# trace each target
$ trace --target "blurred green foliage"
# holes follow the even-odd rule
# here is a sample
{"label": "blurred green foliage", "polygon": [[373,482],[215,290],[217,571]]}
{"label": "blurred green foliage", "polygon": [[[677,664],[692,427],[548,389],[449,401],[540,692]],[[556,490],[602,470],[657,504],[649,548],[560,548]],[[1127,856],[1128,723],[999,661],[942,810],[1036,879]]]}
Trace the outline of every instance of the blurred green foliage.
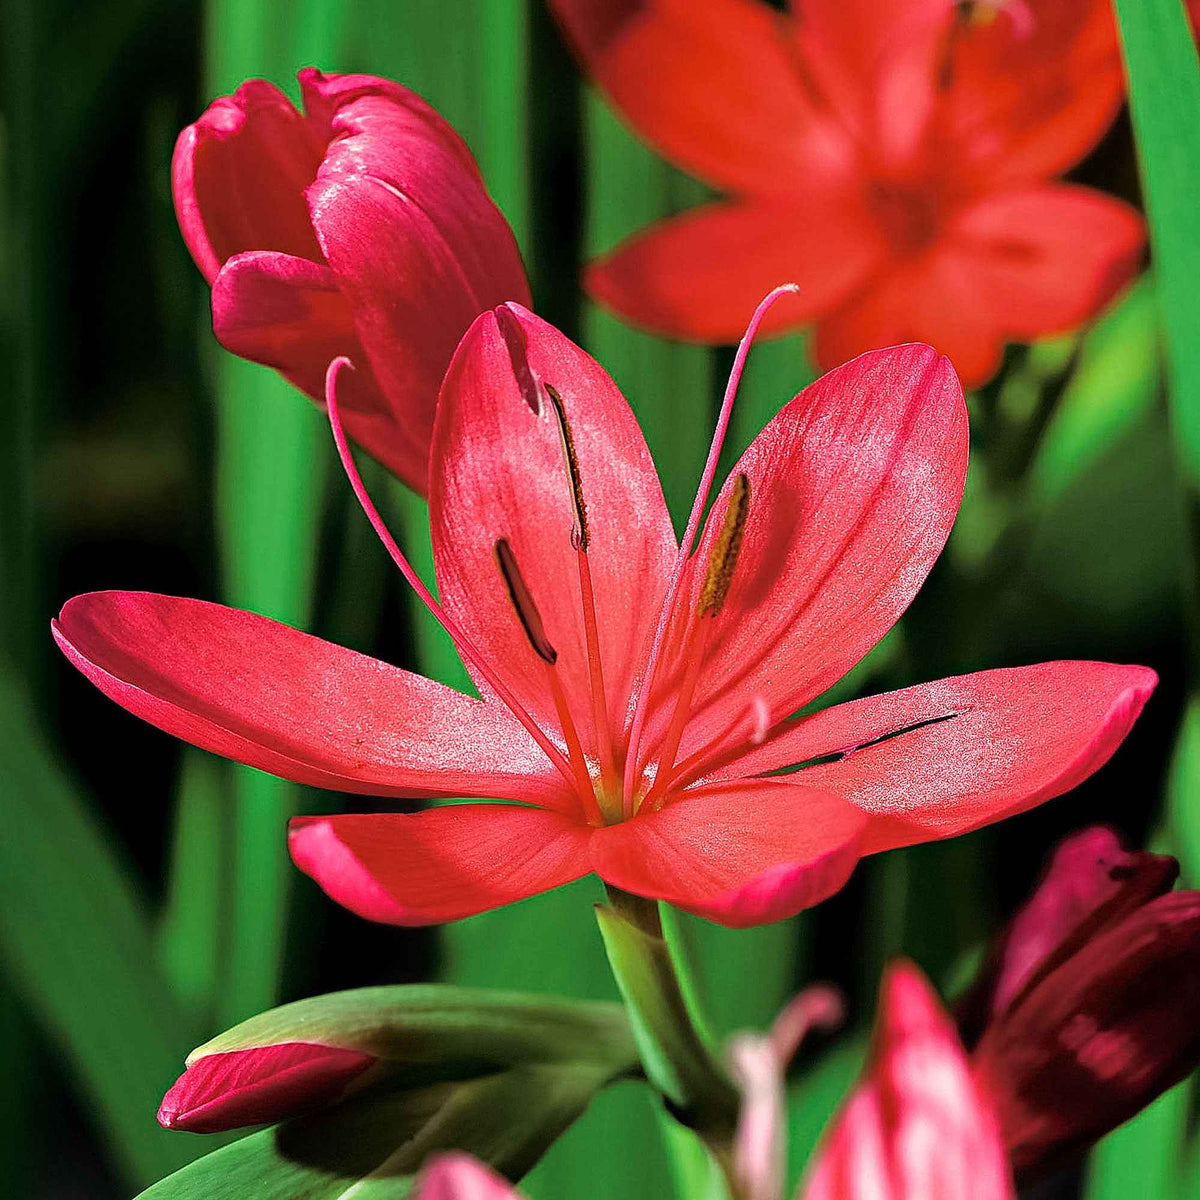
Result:
{"label": "blurred green foliage", "polygon": [[[288,88],[301,65],[385,73],[423,92],[467,137],[524,250],[539,311],[598,354],[642,418],[677,521],[689,503],[730,352],[670,344],[630,330],[580,298],[579,263],[645,222],[694,202],[699,190],[637,143],[580,79],[536,0],[299,0],[295,3],[6,0],[0,86],[0,316],[7,420],[0,444],[0,803],[0,1035],[13,1050],[0,1085],[10,1194],[125,1196],[214,1144],[156,1128],[154,1106],[192,1044],[274,1001],[344,987],[432,978],[597,998],[616,997],[589,906],[600,894],[592,881],[433,933],[375,928],[338,911],[288,866],[282,834],[285,815],[364,801],[302,790],[184,749],[105,702],[65,665],[48,639],[47,619],[71,593],[115,585],[199,595],[246,606],[462,685],[465,676],[445,640],[405,596],[335,473],[320,415],[270,372],[229,359],[210,337],[206,291],[173,225],[168,170],[173,137],[216,94],[255,74]],[[1195,53],[1160,52],[1179,0],[1122,0],[1155,239],[1156,271],[1083,335],[1010,351],[1002,377],[971,399],[975,455],[963,513],[947,554],[901,627],[843,689],[878,689],[986,666],[1072,656],[1148,662],[1164,679],[1152,706],[1108,769],[1067,798],[991,831],[866,862],[843,894],[793,923],[737,934],[685,919],[682,932],[716,1032],[763,1023],[804,980],[832,977],[848,991],[854,1025],[868,1020],[882,961],[906,951],[941,979],[1023,898],[1051,841],[1084,822],[1110,820],[1136,842],[1165,828],[1195,883],[1200,855],[1195,706],[1173,753],[1188,688],[1192,492],[1181,485],[1177,463],[1194,473],[1197,414],[1194,200],[1197,190]],[[667,1136],[645,1088],[627,1083],[602,1095],[529,1177],[530,1196],[661,1197],[696,1168],[687,1137]],[[1088,1186],[1094,1198],[1118,1197],[1183,1161],[1188,1096],[1182,1088],[1100,1148]],[[730,442],[739,449],[812,374],[800,336],[754,349]],[[793,1176],[861,1059],[862,1040],[850,1037],[795,1075]],[[422,503],[375,471],[367,480],[427,578],[431,565]],[[1134,151],[1122,124],[1081,171],[1090,182],[1125,189]],[[1165,327],[1174,393],[1168,410],[1159,347]],[[1160,802],[1172,762],[1171,810]]]}

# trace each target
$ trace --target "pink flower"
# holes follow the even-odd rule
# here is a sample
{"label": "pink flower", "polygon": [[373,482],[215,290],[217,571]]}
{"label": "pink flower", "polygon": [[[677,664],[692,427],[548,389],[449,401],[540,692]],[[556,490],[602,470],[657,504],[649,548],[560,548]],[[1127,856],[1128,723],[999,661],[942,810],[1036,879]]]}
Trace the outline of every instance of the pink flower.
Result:
{"label": "pink flower", "polygon": [[191,253],[212,287],[214,331],[224,347],[243,357],[274,367],[315,400],[323,397],[325,368],[333,357],[347,355],[359,366],[342,397],[347,427],[356,440],[419,492],[424,490],[437,389],[457,342],[478,313],[508,299],[529,303],[528,287],[513,235],[486,192],[474,159],[453,129],[415,93],[388,80],[366,75],[326,75],[309,67],[298,74],[305,110],[299,113],[277,88],[261,79],[247,82],[232,96],[218,98],[178,139],[173,164],[173,191],[180,225]]}
{"label": "pink flower", "polygon": [[589,266],[584,283],[595,298],[638,325],[672,337],[721,342],[736,338],[746,309],[782,274],[800,282],[800,291],[771,315],[772,331],[815,324],[814,354],[824,370],[872,347],[923,340],[949,356],[968,387],[985,382],[998,368],[1003,344],[1067,330],[1092,317],[1136,272],[1144,247],[1143,221],[1131,207],[1096,190],[1053,180],[1091,150],[1117,113],[1124,88],[1110,0],[794,0],[787,14],[756,0],[550,0],[585,69],[631,126],[667,158],[727,195],[637,233]]}
{"label": "pink flower", "polygon": [[973,1082],[970,1064],[950,1020],[922,975],[912,964],[893,964],[884,978],[870,1061],[862,1081],[849,1097],[826,1136],[802,1194],[806,1200],[1005,1200],[1015,1195],[1000,1129],[987,1097]]}
{"label": "pink flower", "polygon": [[199,746],[300,782],[376,796],[507,801],[442,805],[415,814],[371,813],[297,819],[291,830],[292,857],[335,899],[368,919],[408,925],[456,920],[595,873],[613,886],[738,927],[782,919],[840,889],[861,855],[959,834],[1025,810],[1074,786],[1107,760],[1130,728],[1156,681],[1145,667],[1067,661],[964,675],[795,716],[859,661],[903,613],[943,546],[961,498],[967,459],[967,413],[949,362],[921,344],[872,352],[826,375],[786,405],[732,469],[692,553],[749,339],[743,342],[683,545],[676,540],[651,458],[630,408],[598,363],[528,310],[512,303],[479,316],[457,350],[442,387],[431,454],[429,503],[440,606],[416,577],[369,504],[340,431],[339,394],[355,376],[342,362],[330,367],[328,401],[339,447],[359,496],[395,559],[454,638],[483,698],[478,699],[252,614],[194,600],[122,591],[73,598],[53,627],[64,653],[106,693],[148,721]]}

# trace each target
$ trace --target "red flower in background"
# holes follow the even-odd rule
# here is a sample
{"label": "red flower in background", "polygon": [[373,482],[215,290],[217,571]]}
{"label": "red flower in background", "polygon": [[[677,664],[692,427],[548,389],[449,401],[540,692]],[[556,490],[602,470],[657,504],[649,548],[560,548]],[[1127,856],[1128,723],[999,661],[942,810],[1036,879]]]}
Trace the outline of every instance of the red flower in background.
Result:
{"label": "red flower in background", "polygon": [[1015,1196],[1005,1149],[989,1098],[973,1081],[971,1067],[952,1022],[921,973],[908,962],[891,965],[883,980],[870,1060],[861,1082],[847,1099],[824,1139],[801,1197],[806,1200],[1002,1200]]}
{"label": "red flower in background", "polygon": [[485,190],[477,166],[458,134],[418,95],[389,80],[363,75],[325,75],[309,67],[298,74],[305,110],[301,114],[274,85],[255,79],[216,101],[178,138],[173,165],[173,190],[179,222],[189,249],[211,286],[214,329],[223,346],[241,356],[276,368],[311,398],[323,399],[325,371],[333,357],[348,355],[358,366],[342,397],[347,428],[355,439],[417,491],[424,492],[437,391],[456,344],[479,312],[507,300],[529,303],[528,287],[512,233]]}
{"label": "red flower in background", "polygon": [[1051,181],[1091,149],[1119,109],[1123,80],[1109,0],[794,0],[790,16],[751,0],[550,0],[585,67],[630,124],[666,157],[729,195],[636,235],[588,269],[585,285],[595,297],[635,323],[672,337],[732,342],[749,307],[781,276],[797,279],[801,291],[770,314],[768,329],[779,330],[815,322],[815,358],[826,369],[872,347],[923,340],[949,356],[968,387],[984,382],[997,369],[1003,344],[1070,329],[1094,315],[1134,273],[1143,252],[1144,225],[1132,207],[1092,189]]}
{"label": "red flower in background", "polygon": [[1011,923],[981,980],[960,1009],[960,1026],[970,1045],[976,1079],[993,1099],[1013,1165],[1019,1176],[1031,1176],[1090,1146],[1192,1071],[1200,1061],[1200,1031],[1193,998],[1200,996],[1200,891],[1170,891],[1179,870],[1174,858],[1124,850],[1111,830],[1095,827],[1072,836],[1059,847],[1042,884]]}
{"label": "red flower in background", "polygon": [[414,814],[361,814],[302,819],[292,825],[292,857],[338,901],[372,920],[416,925],[462,918],[595,873],[613,885],[736,926],[779,920],[841,888],[860,855],[965,832],[1028,808],[1077,785],[1115,751],[1156,682],[1146,668],[1071,661],[970,674],[793,717],[856,664],[905,610],[943,546],[961,499],[967,457],[967,416],[960,385],[947,361],[919,344],[871,353],[823,377],[783,408],[733,468],[692,553],[749,339],[743,342],[682,548],[677,543],[651,458],[629,406],[600,366],[555,329],[515,304],[481,315],[463,340],[443,382],[431,454],[430,516],[441,609],[421,584],[373,511],[340,433],[338,393],[352,376],[343,362],[331,366],[327,402],[351,481],[394,558],[454,639],[483,697],[479,700],[255,615],[197,601],[140,593],[93,593],[68,602],[54,628],[63,651],[108,695],[157,726],[207,749],[303,783],[395,798],[477,797],[517,803],[444,805]]}

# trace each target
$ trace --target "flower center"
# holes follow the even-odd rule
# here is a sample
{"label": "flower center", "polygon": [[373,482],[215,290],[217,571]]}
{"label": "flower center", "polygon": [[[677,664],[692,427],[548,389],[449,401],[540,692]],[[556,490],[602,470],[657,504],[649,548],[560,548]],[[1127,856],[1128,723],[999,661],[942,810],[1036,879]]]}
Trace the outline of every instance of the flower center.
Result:
{"label": "flower center", "polygon": [[915,254],[929,245],[935,239],[939,225],[938,203],[931,188],[879,179],[867,184],[867,205],[872,215],[897,253],[905,256]]}

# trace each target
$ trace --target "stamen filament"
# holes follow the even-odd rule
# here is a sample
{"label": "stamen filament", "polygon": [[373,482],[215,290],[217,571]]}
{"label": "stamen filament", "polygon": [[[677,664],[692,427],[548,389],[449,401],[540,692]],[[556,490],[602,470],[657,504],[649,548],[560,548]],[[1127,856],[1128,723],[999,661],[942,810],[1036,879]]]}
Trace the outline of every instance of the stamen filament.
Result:
{"label": "stamen filament", "polygon": [[557,390],[550,383],[543,382],[544,390],[550,401],[558,429],[565,468],[569,484],[572,510],[571,543],[576,552],[580,586],[594,724],[601,775],[602,790],[606,796],[616,796],[621,788],[616,768],[612,733],[610,729],[600,650],[594,591],[588,555],[590,544],[587,510],[577,452],[563,402]]}
{"label": "stamen filament", "polygon": [[772,290],[757,307],[739,344],[726,388],[712,442],[660,613],[650,655],[639,685],[626,760],[623,785],[623,803],[631,808],[638,767],[640,744],[655,676],[669,624],[707,500],[731,417],[732,409],[751,344],[768,310],[781,297],[798,292],[800,288],[795,283],[783,285]]}
{"label": "stamen filament", "polygon": [[701,614],[694,621],[696,631],[692,639],[686,671],[677,696],[671,722],[658,755],[658,769],[653,783],[643,802],[650,806],[665,791],[672,778],[675,758],[691,711],[691,706],[713,622]]}
{"label": "stamen filament", "polygon": [[570,765],[508,688],[493,672],[456,621],[447,614],[408,562],[372,502],[354,462],[341,422],[336,394],[336,382],[339,371],[345,367],[354,368],[349,359],[341,356],[331,362],[326,375],[326,407],[338,455],[359,504],[396,566],[430,612],[449,635],[460,653],[490,685],[500,699],[524,726],[553,764],[574,789],[575,781]]}
{"label": "stamen filament", "polygon": [[578,732],[571,716],[568,704],[556,666],[547,662],[545,668],[549,685],[568,750],[568,758],[574,770],[575,783],[585,815],[589,823],[598,826],[606,824],[597,800]]}
{"label": "stamen filament", "polygon": [[609,721],[599,642],[594,593],[587,550],[581,544],[576,553],[578,563],[593,712],[593,721],[596,733],[602,788],[606,795],[616,797],[620,791],[620,781],[616,768],[613,739]]}

